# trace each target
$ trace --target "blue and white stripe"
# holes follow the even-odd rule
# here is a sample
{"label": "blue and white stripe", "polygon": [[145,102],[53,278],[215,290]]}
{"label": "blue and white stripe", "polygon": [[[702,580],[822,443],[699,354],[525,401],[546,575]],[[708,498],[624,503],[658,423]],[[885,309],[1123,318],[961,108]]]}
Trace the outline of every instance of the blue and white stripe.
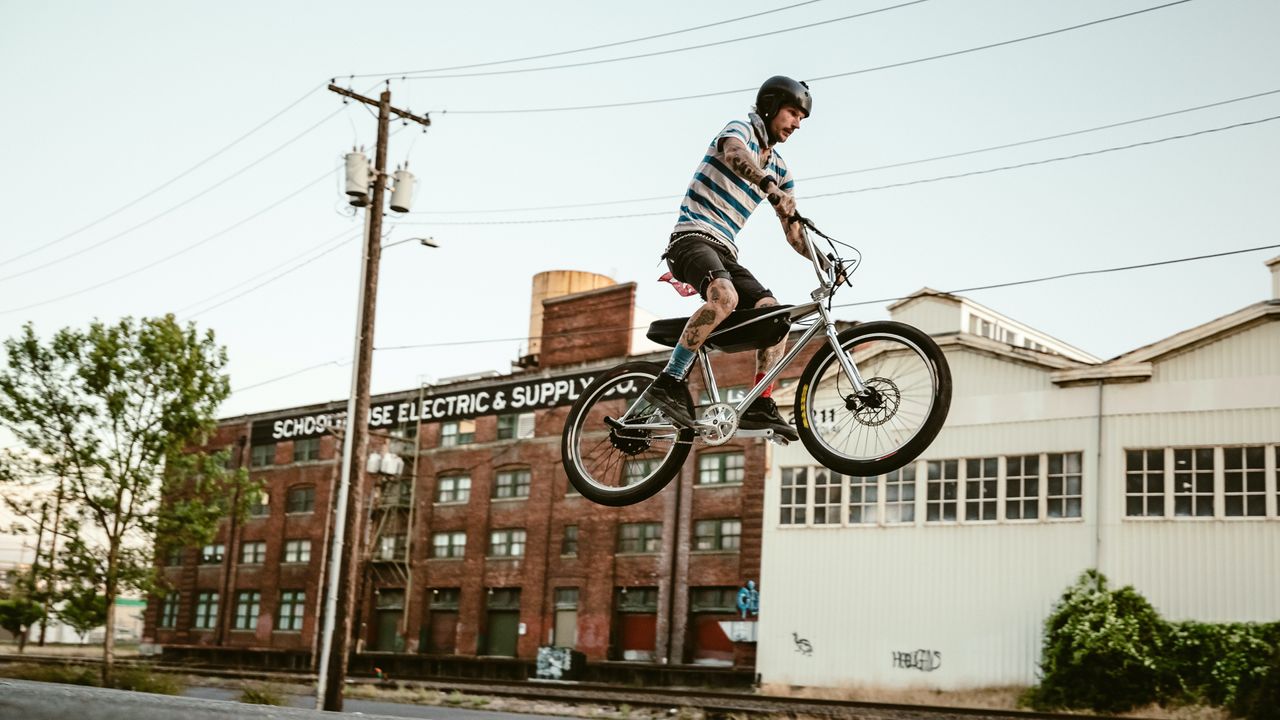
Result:
{"label": "blue and white stripe", "polygon": [[[733,138],[745,143],[756,165],[760,164],[761,144],[759,135],[748,121],[736,120],[731,122],[713,139],[695,173],[681,206],[675,232],[695,231],[707,234],[724,244],[737,257],[736,237],[751,214],[765,197],[759,189],[741,177],[718,156],[717,147],[725,138]],[[761,169],[776,178],[784,191],[793,192],[794,182],[789,176],[786,164],[774,147],[767,164]]]}

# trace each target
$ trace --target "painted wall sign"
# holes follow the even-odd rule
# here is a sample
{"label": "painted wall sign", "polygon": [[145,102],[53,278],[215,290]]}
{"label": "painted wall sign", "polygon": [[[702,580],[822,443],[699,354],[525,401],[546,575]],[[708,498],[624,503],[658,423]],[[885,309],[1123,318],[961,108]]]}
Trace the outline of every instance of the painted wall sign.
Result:
{"label": "painted wall sign", "polygon": [[[416,392],[395,400],[376,403],[370,409],[369,427],[377,429],[418,422],[438,422],[467,419],[487,415],[525,412],[568,405],[575,401],[594,378],[596,372],[536,379],[476,387],[463,391],[424,394],[420,404]],[[293,416],[272,420],[255,421],[251,443],[258,444],[320,436],[345,425],[346,411],[342,409]],[[633,382],[631,387],[623,386],[620,393],[624,397],[637,397],[645,388],[641,383]]]}

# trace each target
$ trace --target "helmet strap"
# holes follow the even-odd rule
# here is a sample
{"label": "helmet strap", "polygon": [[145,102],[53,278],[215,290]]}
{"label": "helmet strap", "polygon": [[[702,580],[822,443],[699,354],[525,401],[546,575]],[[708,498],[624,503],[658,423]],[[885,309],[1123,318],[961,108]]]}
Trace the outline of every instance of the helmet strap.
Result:
{"label": "helmet strap", "polygon": [[776,138],[772,137],[771,122],[758,114],[754,112],[749,114],[749,118],[757,137],[758,141],[765,147],[772,147],[776,142]]}

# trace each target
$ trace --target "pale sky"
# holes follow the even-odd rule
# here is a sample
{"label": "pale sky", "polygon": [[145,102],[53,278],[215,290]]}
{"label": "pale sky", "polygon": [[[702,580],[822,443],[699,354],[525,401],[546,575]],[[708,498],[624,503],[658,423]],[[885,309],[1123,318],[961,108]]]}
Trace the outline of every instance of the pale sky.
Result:
{"label": "pale sky", "polygon": [[[1280,93],[1070,137],[884,170],[815,178],[1062,134],[1280,90],[1280,4],[1270,0],[1195,0],[1058,34],[899,67],[877,68],[1004,42],[1163,5],[1159,0],[933,0],[790,32],[653,57],[521,73],[401,81],[411,71],[492,62],[635,39],[784,7],[788,2],[407,2],[35,3],[0,0],[0,71],[8,97],[0,116],[6,163],[0,188],[0,333],[10,338],[29,320],[45,335],[61,327],[171,312],[213,329],[230,354],[235,394],[223,408],[226,416],[338,399],[348,392],[359,265],[358,243],[333,244],[363,226],[341,197],[340,157],[355,144],[372,147],[376,123],[369,113],[322,88],[331,76],[374,74],[339,83],[367,92],[388,76],[394,105],[432,114],[430,132],[404,127],[389,144],[392,165],[407,161],[419,180],[413,215],[387,218],[388,242],[429,234],[440,249],[405,242],[384,254],[375,345],[380,348],[461,341],[492,342],[376,352],[373,391],[412,389],[421,381],[489,370],[507,371],[526,345],[531,276],[549,269],[587,270],[638,283],[639,306],[659,316],[687,315],[696,305],[657,281],[661,252],[687,183],[709,140],[731,119],[746,117],[759,83],[773,73],[813,80],[814,114],[780,150],[797,178],[798,208],[831,234],[859,246],[866,261],[838,302],[897,297],[926,286],[944,290],[1277,244],[1280,119],[1075,159],[954,179],[818,197],[1087,153],[1280,116]],[[1100,357],[1111,357],[1269,297],[1269,250],[1206,261],[969,294],[977,301]],[[589,52],[435,74],[467,74],[560,65],[664,51],[761,34],[902,4],[903,0],[822,0],[751,19]],[[775,218],[760,211],[740,238],[741,258],[783,302],[801,301],[815,284],[808,266],[784,243]],[[474,114],[466,111],[570,107],[732,92],[741,92],[615,108],[537,113]],[[216,308],[198,311],[318,255],[314,262]],[[168,183],[300,98],[300,102],[213,160]],[[842,310],[846,319],[885,318],[884,304]],[[473,224],[634,214],[638,217],[553,223]],[[494,213],[485,210],[602,203],[656,197],[632,203]]]}

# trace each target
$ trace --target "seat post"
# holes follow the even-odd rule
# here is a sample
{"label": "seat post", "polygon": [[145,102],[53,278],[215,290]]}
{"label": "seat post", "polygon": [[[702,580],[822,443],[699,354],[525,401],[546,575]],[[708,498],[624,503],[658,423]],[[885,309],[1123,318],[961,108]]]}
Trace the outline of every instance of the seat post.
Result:
{"label": "seat post", "polygon": [[713,373],[708,351],[705,345],[698,350],[698,358],[704,377],[704,382],[708,396],[713,404],[721,401],[719,391]]}

